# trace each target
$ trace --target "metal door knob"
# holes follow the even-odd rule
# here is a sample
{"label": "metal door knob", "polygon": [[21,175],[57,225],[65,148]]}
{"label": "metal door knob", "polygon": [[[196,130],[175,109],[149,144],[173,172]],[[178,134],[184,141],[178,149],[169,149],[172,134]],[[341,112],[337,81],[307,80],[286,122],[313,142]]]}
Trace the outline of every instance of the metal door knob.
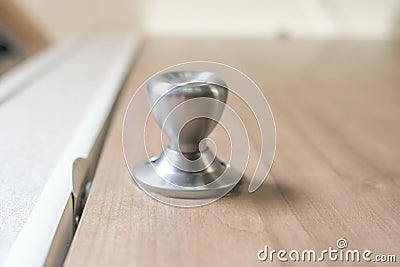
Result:
{"label": "metal door knob", "polygon": [[207,198],[217,197],[229,187],[233,187],[237,180],[229,180],[230,174],[237,175],[230,164],[221,161],[207,145],[205,141],[207,137],[212,131],[221,117],[228,97],[228,91],[226,83],[212,72],[186,71],[179,71],[159,74],[147,82],[147,96],[152,115],[169,140],[168,146],[164,148],[163,152],[157,156],[139,163],[133,169],[133,174],[140,185],[147,191],[169,197],[184,198]]}

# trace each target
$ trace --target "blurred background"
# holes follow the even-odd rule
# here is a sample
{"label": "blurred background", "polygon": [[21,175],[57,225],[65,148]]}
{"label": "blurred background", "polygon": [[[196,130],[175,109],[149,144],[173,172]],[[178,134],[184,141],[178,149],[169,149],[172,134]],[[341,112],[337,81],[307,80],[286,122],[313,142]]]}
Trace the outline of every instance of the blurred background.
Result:
{"label": "blurred background", "polygon": [[400,0],[255,0],[204,0],[200,1],[190,0],[74,0],[14,0],[14,3],[24,11],[52,41],[59,41],[70,37],[87,27],[98,26],[109,26],[130,27],[141,30],[150,35],[169,35],[235,37],[256,37],[331,38],[397,39],[400,35]]}
{"label": "blurred background", "polygon": [[62,42],[89,31],[113,31],[120,29],[128,29],[143,33],[147,36],[173,37],[250,38],[309,39],[350,39],[373,40],[398,40],[400,36],[400,0],[250,0],[204,0],[200,1],[186,0],[77,0],[0,0],[0,75],[26,58],[50,44]]}

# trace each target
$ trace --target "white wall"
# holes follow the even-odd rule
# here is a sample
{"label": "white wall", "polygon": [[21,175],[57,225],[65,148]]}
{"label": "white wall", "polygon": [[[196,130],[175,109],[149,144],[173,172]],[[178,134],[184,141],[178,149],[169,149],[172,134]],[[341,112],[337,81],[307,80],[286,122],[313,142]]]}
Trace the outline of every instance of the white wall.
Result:
{"label": "white wall", "polygon": [[47,0],[12,0],[37,24],[39,28],[43,30],[52,40],[59,40],[68,38],[72,35],[78,34],[88,28],[96,26],[106,26],[110,25],[126,27],[126,25],[138,25],[138,20],[134,13],[136,2],[135,0]]}
{"label": "white wall", "polygon": [[63,39],[90,25],[107,25],[132,26],[139,28],[152,35],[183,35],[206,36],[231,36],[274,37],[283,35],[297,38],[330,37],[378,38],[389,39],[400,36],[400,0],[229,0],[114,0],[15,0],[55,39]]}

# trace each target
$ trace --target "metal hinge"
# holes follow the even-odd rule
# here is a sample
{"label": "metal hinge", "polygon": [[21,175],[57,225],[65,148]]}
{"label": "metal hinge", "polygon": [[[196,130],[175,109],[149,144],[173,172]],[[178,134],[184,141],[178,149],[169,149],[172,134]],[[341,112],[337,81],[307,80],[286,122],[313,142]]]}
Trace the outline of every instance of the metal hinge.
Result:
{"label": "metal hinge", "polygon": [[78,158],[73,162],[72,181],[73,188],[72,190],[74,219],[75,230],[80,220],[90,191],[98,161],[101,152],[105,137],[110,121],[110,114],[105,122],[103,127],[98,136],[87,158]]}
{"label": "metal hinge", "polygon": [[73,200],[74,224],[76,228],[80,220],[89,193],[93,178],[93,175],[91,175],[90,166],[90,160],[83,158],[77,158],[73,164],[73,188],[72,192]]}

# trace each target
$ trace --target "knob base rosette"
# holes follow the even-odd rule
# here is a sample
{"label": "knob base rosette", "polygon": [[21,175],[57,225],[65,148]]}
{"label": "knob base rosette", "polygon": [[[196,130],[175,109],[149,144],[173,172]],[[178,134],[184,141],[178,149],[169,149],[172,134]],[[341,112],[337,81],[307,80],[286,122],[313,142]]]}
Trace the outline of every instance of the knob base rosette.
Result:
{"label": "knob base rosette", "polygon": [[[197,172],[188,172],[176,167],[166,155],[172,152],[170,149],[166,149],[163,153],[150,159],[137,163],[133,168],[133,175],[137,184],[146,191],[167,197],[191,199],[210,198],[218,198],[228,190],[232,189],[239,181],[231,178],[238,177],[239,173],[228,163],[222,161],[217,158],[213,159],[209,166],[202,170]],[[201,158],[206,159],[210,150],[206,149]]]}

